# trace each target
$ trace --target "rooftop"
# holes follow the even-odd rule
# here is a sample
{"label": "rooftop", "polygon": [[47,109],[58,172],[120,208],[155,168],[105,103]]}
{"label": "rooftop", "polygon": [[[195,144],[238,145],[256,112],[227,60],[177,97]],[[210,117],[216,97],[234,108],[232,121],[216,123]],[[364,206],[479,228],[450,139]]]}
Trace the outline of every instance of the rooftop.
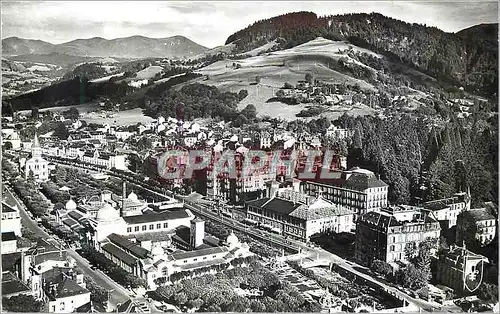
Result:
{"label": "rooftop", "polygon": [[402,226],[406,224],[417,223],[428,223],[437,222],[433,215],[427,211],[420,211],[418,215],[414,215],[412,221],[400,221],[391,213],[390,209],[395,208],[394,212],[397,213],[397,208],[403,208],[410,207],[412,212],[418,209],[418,207],[414,207],[402,205],[394,206],[388,209],[383,209],[380,211],[375,211],[369,212],[363,215],[358,219],[358,223],[365,223],[377,226],[382,229],[386,229],[389,227],[398,226]]}
{"label": "rooftop", "polygon": [[198,257],[215,254],[226,252],[228,252],[228,249],[224,247],[215,247],[211,248],[208,248],[197,250],[185,252],[178,252],[174,253],[171,255],[174,260],[181,260],[191,258]]}
{"label": "rooftop", "polygon": [[352,188],[358,190],[365,190],[371,188],[384,187],[389,186],[384,182],[379,179],[371,172],[368,173],[364,172],[354,172],[345,182],[345,187]]}
{"label": "rooftop", "polygon": [[1,254],[2,260],[2,270],[4,271],[8,270],[9,271],[15,271],[18,266],[20,267],[21,263],[21,252],[14,252],[16,253],[5,254]]}
{"label": "rooftop", "polygon": [[260,208],[280,214],[285,215],[289,215],[299,207],[304,205],[300,203],[294,203],[294,202],[278,198],[264,198],[253,201],[246,202],[249,205],[255,207]]}
{"label": "rooftop", "polygon": [[2,272],[2,296],[4,297],[12,294],[21,293],[23,292],[27,293],[31,292],[31,289],[27,286],[19,279],[13,274],[12,273],[7,271],[8,272]]}
{"label": "rooftop", "polygon": [[2,242],[11,241],[15,241],[17,239],[15,233],[13,232],[2,232]]}
{"label": "rooftop", "polygon": [[138,259],[124,251],[117,246],[111,243],[108,243],[102,246],[102,250],[103,250],[115,256],[126,264],[131,266],[135,265],[138,260]]}
{"label": "rooftop", "polygon": [[2,205],[1,207],[1,211],[2,213],[17,212],[18,210],[12,206],[6,203],[7,202],[2,202],[1,205]]}
{"label": "rooftop", "polygon": [[160,213],[153,212],[148,214],[139,215],[124,217],[123,218],[127,224],[137,224],[155,222],[170,220],[181,219],[190,217],[190,215],[187,211],[183,210],[177,211],[164,211]]}
{"label": "rooftop", "polygon": [[126,238],[120,235],[113,233],[108,236],[108,239],[114,244],[123,249],[127,251],[129,251],[135,256],[139,258],[143,258],[147,257],[149,251],[145,249],[130,241]]}
{"label": "rooftop", "polygon": [[76,282],[70,274],[61,269],[55,269],[52,278],[45,278],[46,283],[44,287],[45,293],[50,300],[53,301],[58,299],[65,298],[78,295],[90,293],[88,290],[80,286]]}

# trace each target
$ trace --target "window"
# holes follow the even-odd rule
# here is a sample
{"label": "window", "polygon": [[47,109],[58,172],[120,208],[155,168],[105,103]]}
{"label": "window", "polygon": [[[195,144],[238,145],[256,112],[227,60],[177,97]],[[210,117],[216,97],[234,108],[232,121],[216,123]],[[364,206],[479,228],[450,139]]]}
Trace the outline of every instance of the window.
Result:
{"label": "window", "polygon": [[132,228],[130,227],[127,228],[127,233],[130,233],[132,230]]}
{"label": "window", "polygon": [[135,232],[139,231],[139,226],[135,226],[134,231],[137,231]]}
{"label": "window", "polygon": [[198,261],[197,260],[197,258],[193,259],[194,262]]}
{"label": "window", "polygon": [[157,229],[161,229],[161,223],[158,223],[156,227]]}
{"label": "window", "polygon": [[64,302],[60,302],[60,311],[64,311],[65,309],[65,303]]}
{"label": "window", "polygon": [[393,252],[394,252],[395,248],[395,246],[393,245],[390,246],[390,251]]}
{"label": "window", "polygon": [[149,229],[149,230],[153,230],[154,228],[154,224],[150,224]]}
{"label": "window", "polygon": [[142,231],[146,231],[147,230],[147,226],[145,225],[142,226]]}
{"label": "window", "polygon": [[187,263],[187,260],[184,260],[184,263]]}
{"label": "window", "polygon": [[168,228],[168,224],[166,221],[163,225],[164,228]]}
{"label": "window", "polygon": [[207,259],[206,255],[204,258],[203,256],[203,260],[206,260]]}

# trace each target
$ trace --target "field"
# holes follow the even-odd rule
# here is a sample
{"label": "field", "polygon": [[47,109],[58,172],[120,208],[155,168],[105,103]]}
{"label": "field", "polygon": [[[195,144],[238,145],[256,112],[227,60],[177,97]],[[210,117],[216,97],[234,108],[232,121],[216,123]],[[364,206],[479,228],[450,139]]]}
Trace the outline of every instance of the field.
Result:
{"label": "field", "polygon": [[160,66],[150,66],[138,72],[136,78],[139,79],[148,79],[152,78],[158,73],[162,72],[163,70],[164,69]]}
{"label": "field", "polygon": [[[249,104],[255,105],[259,116],[269,115],[273,117],[279,115],[282,119],[292,120],[296,119],[296,114],[307,107],[303,104],[291,106],[278,102],[266,102],[287,82],[294,84],[304,79],[306,73],[312,73],[315,79],[331,83],[345,83],[350,85],[359,84],[362,89],[375,90],[373,86],[365,82],[343,74],[328,68],[328,62],[335,62],[342,57],[347,57],[340,51],[350,49],[373,54],[377,57],[381,57],[368,50],[344,43],[319,38],[310,42],[287,50],[274,52],[237,61],[229,60],[219,61],[197,71],[199,74],[207,75],[209,79],[201,81],[201,83],[218,87],[223,91],[237,92],[242,89],[248,90],[248,96],[239,103],[238,108],[242,109]],[[374,111],[364,105],[349,111],[349,114],[358,115],[370,114]],[[343,114],[343,110],[336,111],[323,114],[334,118]],[[260,76],[260,84],[255,84],[256,76]],[[233,63],[240,64],[240,68],[233,67]]]}
{"label": "field", "polygon": [[88,112],[82,115],[80,118],[88,123],[106,124],[113,125],[115,124],[120,126],[136,124],[137,123],[147,124],[151,122],[153,118],[145,116],[140,108],[136,108],[131,110],[125,110],[123,111],[110,113]]}

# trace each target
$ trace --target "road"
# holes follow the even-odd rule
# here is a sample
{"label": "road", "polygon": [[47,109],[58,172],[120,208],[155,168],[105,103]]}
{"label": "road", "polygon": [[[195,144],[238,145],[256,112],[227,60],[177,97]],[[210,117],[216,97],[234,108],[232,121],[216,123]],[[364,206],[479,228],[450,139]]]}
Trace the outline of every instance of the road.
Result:
{"label": "road", "polygon": [[[113,290],[110,294],[110,305],[114,308],[118,303],[122,303],[129,299],[130,292],[125,289],[110,279],[106,275],[99,271],[92,271],[88,262],[72,249],[66,249],[68,255],[75,259],[77,265],[85,275],[93,279],[97,285],[107,290]],[[58,242],[56,238],[51,236],[38,226],[37,222],[30,218],[23,204],[17,200],[17,199],[9,189],[4,187],[3,192],[4,201],[11,206],[17,205],[19,209],[20,214],[23,225],[37,236],[43,239],[46,239],[54,244]]]}
{"label": "road", "polygon": [[[311,259],[324,259],[337,264],[346,269],[357,276],[376,284],[388,291],[393,293],[410,302],[420,307],[424,310],[437,309],[436,303],[431,303],[424,300],[414,298],[400,290],[394,287],[388,285],[367,274],[360,272],[355,268],[366,268],[353,262],[349,262],[339,256],[318,247],[312,248],[305,243],[299,241],[289,240],[285,240],[282,236],[269,233],[265,231],[260,232],[253,230],[240,222],[230,218],[220,216],[206,208],[190,201],[185,201],[185,205],[194,212],[203,216],[250,235],[253,237],[258,238],[267,242],[271,241],[278,245],[299,248],[308,252]],[[162,197],[167,196],[151,189],[142,182],[140,184],[136,183],[131,183],[145,190]],[[69,167],[83,168],[76,164],[73,164]],[[106,171],[109,175],[119,177],[110,171]],[[56,159],[52,161],[60,164]],[[171,192],[166,194],[170,194],[168,197],[172,197]]]}

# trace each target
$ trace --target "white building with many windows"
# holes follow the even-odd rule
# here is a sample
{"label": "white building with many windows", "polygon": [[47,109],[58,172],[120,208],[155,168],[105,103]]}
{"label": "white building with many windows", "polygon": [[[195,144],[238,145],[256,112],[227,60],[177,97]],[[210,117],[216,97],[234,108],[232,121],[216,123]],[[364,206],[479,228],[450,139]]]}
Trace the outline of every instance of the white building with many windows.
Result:
{"label": "white building with many windows", "polygon": [[355,167],[348,171],[336,172],[338,178],[323,180],[307,180],[303,182],[302,187],[304,192],[312,196],[316,196],[320,192],[324,198],[335,204],[342,205],[353,211],[356,218],[368,212],[379,209],[388,205],[388,185],[377,177],[374,173],[368,170]]}

